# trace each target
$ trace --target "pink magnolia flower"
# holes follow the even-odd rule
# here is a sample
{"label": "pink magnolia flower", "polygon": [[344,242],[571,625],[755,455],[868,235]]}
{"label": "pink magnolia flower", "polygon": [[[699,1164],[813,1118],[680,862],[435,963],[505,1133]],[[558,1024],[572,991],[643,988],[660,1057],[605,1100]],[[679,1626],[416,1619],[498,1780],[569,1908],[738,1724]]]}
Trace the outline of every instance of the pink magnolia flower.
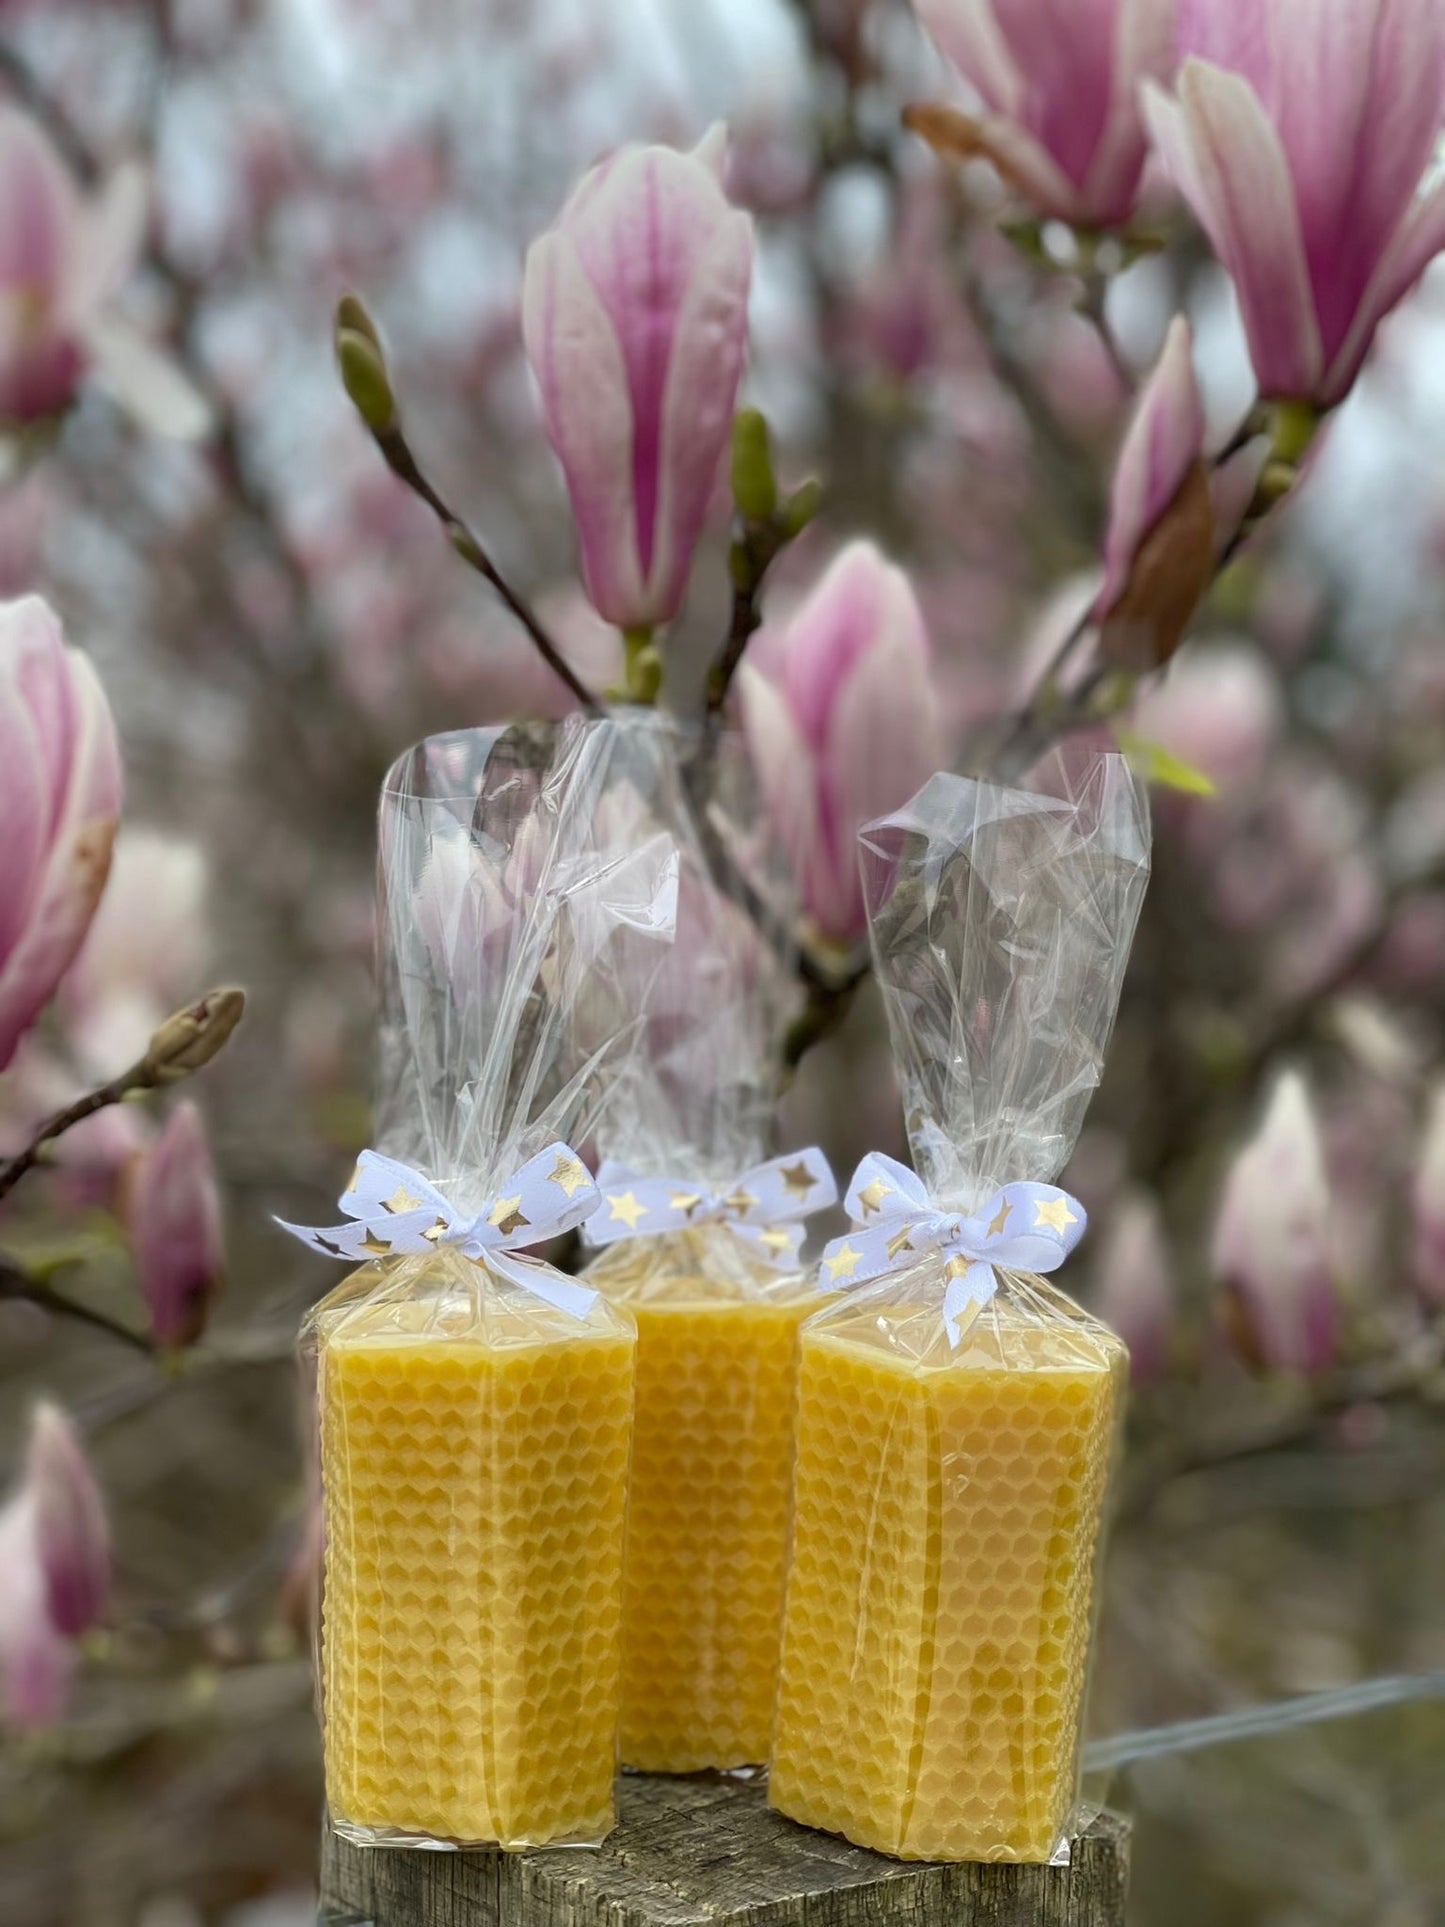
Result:
{"label": "pink magnolia flower", "polygon": [[533,243],[526,258],[522,329],[527,355],[540,388],[547,435],[563,466],[579,533],[586,587],[599,613],[622,628],[650,628],[673,617],[683,598],[691,562],[729,433],[745,352],[752,251],[752,221],[727,201],[721,182],[726,136],[717,126],[690,155],[657,146],[624,148],[593,169],[576,188],[554,228]]}
{"label": "pink magnolia flower", "polygon": [[74,1639],[90,1629],[102,1617],[110,1584],[110,1536],[102,1497],[77,1435],[68,1417],[56,1406],[43,1402],[34,1413],[27,1462],[27,1486],[33,1500],[36,1535],[50,1616],[57,1631]]}
{"label": "pink magnolia flower", "polygon": [[58,621],[43,600],[33,597],[0,605],[0,845],[0,1070],[11,1060],[20,1037],[43,1008],[80,946],[106,882],[121,797],[121,765],[114,725],[104,693],[87,660],[65,644]]}
{"label": "pink magnolia flower", "polygon": [[1412,1185],[1414,1234],[1413,1269],[1420,1292],[1433,1304],[1445,1304],[1445,1083],[1432,1091]]}
{"label": "pink magnolia flower", "polygon": [[1380,321],[1404,298],[1445,243],[1445,184],[1419,194],[1445,120],[1445,13],[1436,0],[1190,0],[1182,25],[1187,57],[1177,80],[1177,99],[1146,85],[1145,110],[1162,160],[1234,280],[1260,392],[1265,398],[1305,400],[1327,409],[1344,398],[1360,370]]}
{"label": "pink magnolia flower", "polygon": [[1287,1072],[1277,1080],[1259,1130],[1237,1156],[1227,1178],[1214,1236],[1213,1261],[1216,1272],[1233,1295],[1234,1335],[1251,1361],[1275,1370],[1312,1376],[1330,1365],[1338,1345],[1340,1319],[1330,1260],[1330,1200],[1319,1128],[1307,1086],[1297,1073]]}
{"label": "pink magnolia flower", "polygon": [[6,1720],[17,1728],[34,1729],[53,1723],[64,1710],[75,1666],[75,1648],[56,1628],[49,1609],[46,1576],[40,1553],[33,1493],[24,1486],[0,1510],[0,1685]]}
{"label": "pink magnolia flower", "polygon": [[766,803],[796,875],[805,907],[821,934],[841,944],[855,943],[867,930],[856,835],[862,824],[901,805],[944,761],[926,630],[910,581],[870,542],[857,541],[840,553],[779,635],[759,638],[765,670],[745,661],[738,679],[748,743]]}
{"label": "pink magnolia flower", "polygon": [[1135,1192],[1121,1199],[1112,1210],[1095,1262],[1096,1287],[1091,1304],[1129,1346],[1132,1377],[1140,1384],[1166,1376],[1175,1306],[1168,1245],[1156,1200],[1144,1192]]}
{"label": "pink magnolia flower", "polygon": [[1123,443],[1113,479],[1104,556],[1104,578],[1093,608],[1103,626],[1102,648],[1106,659],[1138,668],[1150,668],[1171,656],[1212,578],[1216,527],[1204,459],[1205,420],[1193,365],[1189,323],[1177,316],[1169,329],[1160,359],[1142,392]]}
{"label": "pink magnolia flower", "polygon": [[1144,77],[1168,78],[1174,63],[1176,0],[938,0],[914,0],[920,19],[941,50],[981,97],[985,111],[976,118],[948,116],[975,151],[983,153],[1040,212],[1085,229],[1126,223],[1135,206],[1148,149],[1137,90]]}
{"label": "pink magnolia flower", "polygon": [[199,990],[211,949],[206,910],[207,879],[205,854],[192,841],[151,828],[125,827],[117,838],[109,881],[85,939],[57,994],[69,1041],[85,1071],[99,1078],[112,1076],[137,1059],[162,1020]]}
{"label": "pink magnolia flower", "polygon": [[209,420],[206,406],[182,374],[113,311],[113,302],[139,262],[149,199],[143,173],[135,166],[120,167],[93,195],[80,189],[43,128],[19,108],[0,105],[0,422],[27,423],[53,415],[68,406],[82,378],[93,371],[143,425],[155,432],[188,439],[203,432]]}
{"label": "pink magnolia flower", "polygon": [[1242,642],[1185,646],[1164,677],[1149,685],[1134,707],[1134,729],[1206,775],[1220,790],[1236,796],[1249,790],[1263,772],[1280,737],[1284,714],[1277,676],[1259,650]]}
{"label": "pink magnolia flower", "polygon": [[173,1350],[193,1343],[203,1330],[211,1300],[220,1286],[224,1257],[220,1197],[204,1125],[195,1105],[188,1101],[178,1104],[154,1145],[138,1157],[128,1177],[125,1216],[143,1293],[149,1306],[153,1336],[162,1346]]}

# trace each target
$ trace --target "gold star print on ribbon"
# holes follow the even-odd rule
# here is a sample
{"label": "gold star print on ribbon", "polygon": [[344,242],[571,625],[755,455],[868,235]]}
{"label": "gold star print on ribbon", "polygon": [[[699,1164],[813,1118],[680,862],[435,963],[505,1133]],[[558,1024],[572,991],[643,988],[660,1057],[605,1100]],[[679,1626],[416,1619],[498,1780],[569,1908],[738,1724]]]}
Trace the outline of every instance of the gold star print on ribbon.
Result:
{"label": "gold star print on ribbon", "polygon": [[701,1193],[680,1192],[669,1192],[669,1204],[672,1209],[679,1212],[686,1218],[690,1219],[703,1202]]}
{"label": "gold star print on ribbon", "polygon": [[1013,1208],[1011,1202],[1003,1200],[998,1211],[987,1227],[987,1235],[992,1236],[1000,1235],[1004,1231]]}
{"label": "gold star print on ribbon", "polygon": [[421,1208],[424,1200],[414,1196],[403,1186],[399,1186],[391,1197],[382,1201],[383,1209],[393,1214],[400,1214]]}
{"label": "gold star print on ribbon", "polygon": [[488,1216],[488,1222],[504,1235],[508,1235],[529,1224],[530,1220],[520,1212],[521,1198],[520,1194],[514,1198],[499,1198]]}
{"label": "gold star print on ribbon", "polygon": [[766,1249],[776,1255],[781,1255],[792,1250],[792,1240],[787,1232],[779,1226],[762,1231],[758,1236],[758,1243]]}
{"label": "gold star print on ribbon", "polygon": [[379,1238],[373,1232],[368,1232],[367,1236],[362,1242],[362,1248],[372,1255],[381,1256],[388,1254],[392,1248],[390,1242]]}
{"label": "gold star print on ribbon", "polygon": [[826,1257],[824,1261],[829,1272],[831,1281],[835,1282],[841,1278],[850,1278],[861,1260],[862,1254],[852,1249],[851,1245],[845,1245],[842,1249],[831,1255]]}
{"label": "gold star print on ribbon", "polygon": [[759,1203],[756,1197],[739,1188],[723,1200],[724,1208],[737,1213],[740,1217]]}
{"label": "gold star print on ribbon", "polygon": [[630,1230],[635,1230],[641,1219],[647,1215],[647,1207],[642,1205],[633,1192],[630,1190],[608,1199],[610,1217],[615,1221],[625,1223]]}
{"label": "gold star print on ribbon", "polygon": [[875,1178],[858,1193],[859,1203],[865,1218],[870,1214],[880,1214],[883,1209],[884,1200],[890,1195],[890,1188],[880,1178]]}
{"label": "gold star print on ribbon", "polygon": [[786,1189],[800,1198],[805,1197],[813,1188],[815,1181],[814,1175],[805,1161],[801,1159],[794,1164],[780,1166],[779,1175]]}
{"label": "gold star print on ribbon", "polygon": [[589,1174],[581,1159],[558,1150],[555,1166],[548,1179],[557,1184],[570,1200],[589,1180]]}
{"label": "gold star print on ribbon", "polygon": [[1049,1201],[1036,1201],[1035,1206],[1035,1227],[1047,1226],[1062,1236],[1069,1226],[1079,1221],[1076,1215],[1070,1211],[1067,1198],[1060,1197]]}
{"label": "gold star print on ribbon", "polygon": [[887,1248],[888,1259],[893,1260],[902,1254],[913,1250],[911,1239],[911,1226],[905,1226],[888,1241]]}

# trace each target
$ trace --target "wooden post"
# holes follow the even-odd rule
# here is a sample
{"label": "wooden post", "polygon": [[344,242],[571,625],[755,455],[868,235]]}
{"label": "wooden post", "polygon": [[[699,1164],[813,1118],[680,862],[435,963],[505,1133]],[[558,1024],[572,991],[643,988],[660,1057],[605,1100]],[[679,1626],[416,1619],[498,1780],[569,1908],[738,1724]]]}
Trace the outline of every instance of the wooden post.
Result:
{"label": "wooden post", "polygon": [[328,1927],[702,1927],[992,1927],[1123,1927],[1128,1876],[1128,1823],[1110,1812],[1100,1813],[1077,1842],[1069,1868],[923,1864],[894,1861],[791,1823],[767,1808],[762,1785],[718,1777],[662,1778],[627,1776],[620,1782],[620,1824],[600,1849],[558,1849],[514,1855],[355,1848],[326,1829],[323,1845],[320,1920]]}

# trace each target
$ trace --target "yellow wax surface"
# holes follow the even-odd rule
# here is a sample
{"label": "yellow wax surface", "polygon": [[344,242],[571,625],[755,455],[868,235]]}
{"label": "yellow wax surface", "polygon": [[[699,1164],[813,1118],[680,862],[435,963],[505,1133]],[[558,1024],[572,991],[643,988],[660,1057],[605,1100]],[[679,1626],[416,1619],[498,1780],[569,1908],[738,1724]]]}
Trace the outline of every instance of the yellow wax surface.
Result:
{"label": "yellow wax surface", "polygon": [[1112,1448],[1122,1347],[1103,1329],[1042,1323],[1010,1332],[1007,1359],[967,1354],[927,1364],[890,1350],[864,1312],[855,1337],[835,1320],[802,1333],[794,1533],[770,1789],[772,1804],[795,1819],[902,1858],[1002,1861],[1048,1861],[1073,1806],[1089,1645],[1095,1552]]}
{"label": "yellow wax surface", "polygon": [[621,1572],[634,1339],[619,1327],[550,1333],[537,1319],[492,1317],[484,1339],[438,1330],[435,1311],[392,1304],[352,1311],[330,1332],[318,1322],[318,1364],[326,1536],[321,1656],[327,1790],[333,1816],[349,1825],[511,1847],[600,1838],[611,1828],[620,1682]]}
{"label": "yellow wax surface", "polygon": [[[798,1326],[821,1302],[801,1281],[745,1279],[707,1240],[629,1240],[588,1270],[588,1282],[627,1302],[638,1330],[637,1380],[626,1560],[621,1755],[625,1765],[652,1772],[684,1772],[764,1763],[768,1758],[776,1684],[788,1531]],[[713,1254],[717,1263],[710,1276],[686,1267]]]}

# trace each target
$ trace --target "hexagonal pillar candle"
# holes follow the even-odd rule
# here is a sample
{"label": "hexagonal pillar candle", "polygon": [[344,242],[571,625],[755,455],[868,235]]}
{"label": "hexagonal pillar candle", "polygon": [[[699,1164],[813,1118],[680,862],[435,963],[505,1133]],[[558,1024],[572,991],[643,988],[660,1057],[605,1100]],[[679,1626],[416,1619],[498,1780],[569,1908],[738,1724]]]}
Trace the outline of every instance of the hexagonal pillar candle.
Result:
{"label": "hexagonal pillar candle", "polygon": [[1058,1849],[1074,1806],[1100,1523],[1126,1358],[1122,1343],[1093,1320],[1038,1319],[1009,1292],[984,1309],[955,1352],[943,1342],[911,1357],[907,1316],[851,1300],[802,1331],[793,1546],[769,1797],[788,1816],[906,1859],[1048,1861]]}

